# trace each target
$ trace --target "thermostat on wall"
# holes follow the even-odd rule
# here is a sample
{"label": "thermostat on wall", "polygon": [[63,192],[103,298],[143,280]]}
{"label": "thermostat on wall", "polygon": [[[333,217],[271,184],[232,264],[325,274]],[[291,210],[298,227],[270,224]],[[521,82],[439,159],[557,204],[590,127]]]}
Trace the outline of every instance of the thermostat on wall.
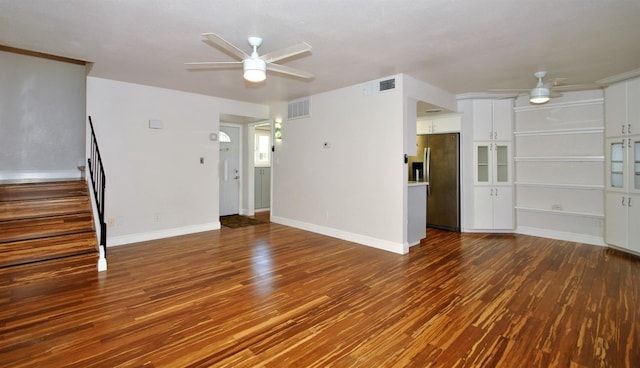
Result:
{"label": "thermostat on wall", "polygon": [[162,120],[150,119],[149,122],[149,128],[152,129],[163,129],[163,122]]}

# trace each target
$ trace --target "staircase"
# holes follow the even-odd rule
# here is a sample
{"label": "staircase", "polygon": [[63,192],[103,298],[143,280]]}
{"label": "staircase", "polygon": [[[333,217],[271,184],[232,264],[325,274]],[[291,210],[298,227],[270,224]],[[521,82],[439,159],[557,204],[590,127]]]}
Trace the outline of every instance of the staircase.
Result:
{"label": "staircase", "polygon": [[26,277],[23,271],[27,268],[47,270],[47,274],[63,272],[79,268],[85,269],[89,267],[95,270],[98,259],[97,241],[87,183],[82,180],[12,184],[0,185],[0,275]]}

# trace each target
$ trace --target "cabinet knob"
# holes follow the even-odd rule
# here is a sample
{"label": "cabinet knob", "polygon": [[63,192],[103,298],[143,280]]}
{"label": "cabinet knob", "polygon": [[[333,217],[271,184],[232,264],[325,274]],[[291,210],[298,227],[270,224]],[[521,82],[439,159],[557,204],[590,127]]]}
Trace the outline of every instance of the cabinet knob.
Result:
{"label": "cabinet knob", "polygon": [[628,207],[632,207],[631,201],[632,199],[630,196],[627,201],[628,205]]}
{"label": "cabinet knob", "polygon": [[631,124],[628,124],[627,133],[629,134],[633,133],[631,131]]}
{"label": "cabinet knob", "polygon": [[620,133],[625,134],[625,126],[626,125],[622,124],[622,132]]}
{"label": "cabinet knob", "polygon": [[493,196],[493,188],[491,188],[490,191],[490,196]]}
{"label": "cabinet knob", "polygon": [[495,196],[498,196],[498,188],[495,188]]}
{"label": "cabinet knob", "polygon": [[625,206],[625,198],[623,195],[622,199],[622,203],[621,201],[622,206]]}

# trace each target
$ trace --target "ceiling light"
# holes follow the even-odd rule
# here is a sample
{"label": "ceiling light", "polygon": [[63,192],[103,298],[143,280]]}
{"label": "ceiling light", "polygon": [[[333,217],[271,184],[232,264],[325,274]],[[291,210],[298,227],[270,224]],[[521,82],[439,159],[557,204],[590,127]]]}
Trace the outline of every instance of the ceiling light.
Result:
{"label": "ceiling light", "polygon": [[548,102],[550,98],[550,96],[549,98],[550,92],[548,88],[544,87],[537,86],[530,91],[530,102],[534,104],[542,104]]}
{"label": "ceiling light", "polygon": [[530,91],[530,103],[537,104],[542,104],[548,102],[550,98],[550,91],[549,87],[544,84],[542,80],[546,75],[546,71],[539,71],[533,74],[538,80],[537,86]]}
{"label": "ceiling light", "polygon": [[255,58],[251,58],[243,60],[244,74],[244,79],[251,82],[263,82],[266,78],[266,63],[263,59]]}

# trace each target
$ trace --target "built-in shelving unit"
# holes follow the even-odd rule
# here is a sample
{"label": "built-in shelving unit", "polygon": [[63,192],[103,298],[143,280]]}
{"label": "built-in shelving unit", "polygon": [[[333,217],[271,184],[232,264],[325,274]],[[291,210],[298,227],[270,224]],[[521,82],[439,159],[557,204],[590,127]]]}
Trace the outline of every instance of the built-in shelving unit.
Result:
{"label": "built-in shelving unit", "polygon": [[544,105],[531,105],[525,98],[517,99],[515,108],[514,152],[516,231],[520,233],[603,245],[604,201],[604,116],[602,90],[567,93],[559,101],[554,100]]}

